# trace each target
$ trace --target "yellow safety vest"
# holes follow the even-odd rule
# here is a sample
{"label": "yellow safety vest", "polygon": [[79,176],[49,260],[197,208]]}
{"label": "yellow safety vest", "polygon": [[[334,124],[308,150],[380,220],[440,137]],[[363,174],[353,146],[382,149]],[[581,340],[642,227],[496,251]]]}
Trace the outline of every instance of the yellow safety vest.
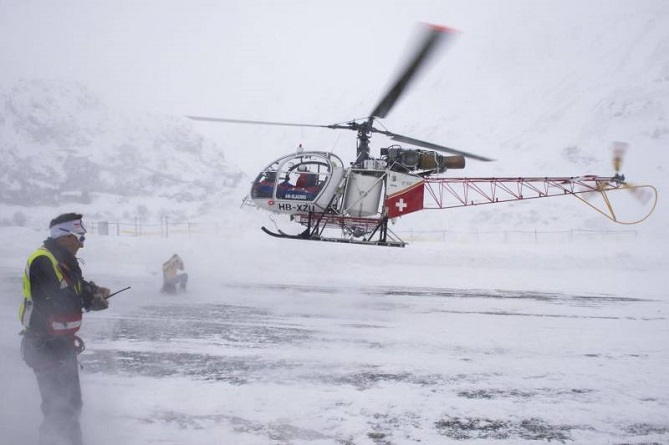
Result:
{"label": "yellow safety vest", "polygon": [[[23,281],[23,293],[24,299],[19,308],[19,319],[26,329],[30,328],[30,323],[33,305],[30,276],[30,268],[33,261],[40,256],[46,256],[52,263],[56,277],[59,282],[59,288],[63,289],[69,286],[59,266],[59,262],[46,247],[42,246],[29,256],[24,272]],[[81,319],[58,323],[51,326],[54,331],[62,331],[63,333],[78,330],[81,325]],[[76,282],[73,288],[77,294],[81,294],[81,282]]]}

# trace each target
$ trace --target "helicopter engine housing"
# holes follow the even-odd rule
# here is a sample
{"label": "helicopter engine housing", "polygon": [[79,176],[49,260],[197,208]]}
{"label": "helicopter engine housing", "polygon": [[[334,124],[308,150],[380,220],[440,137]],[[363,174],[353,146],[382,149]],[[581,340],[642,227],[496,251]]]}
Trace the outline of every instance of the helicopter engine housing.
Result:
{"label": "helicopter engine housing", "polygon": [[465,157],[460,155],[450,156],[445,156],[432,151],[416,149],[405,149],[400,147],[392,146],[390,147],[381,149],[380,153],[386,160],[391,170],[401,172],[413,172],[440,173],[444,172],[448,169],[463,169],[465,165]]}

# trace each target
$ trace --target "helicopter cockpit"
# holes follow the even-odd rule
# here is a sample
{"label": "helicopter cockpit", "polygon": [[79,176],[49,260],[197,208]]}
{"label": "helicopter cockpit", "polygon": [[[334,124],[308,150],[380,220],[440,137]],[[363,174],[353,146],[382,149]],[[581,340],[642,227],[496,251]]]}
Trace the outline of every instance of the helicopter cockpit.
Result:
{"label": "helicopter cockpit", "polygon": [[[303,152],[283,157],[275,161],[264,169],[256,178],[252,185],[251,192],[251,198],[261,207],[274,206],[276,201],[288,201],[319,204],[326,199],[318,199],[325,195],[324,191],[331,188],[327,186],[332,183],[332,178],[335,177],[335,187],[343,175],[343,163],[338,157],[332,154],[323,152]],[[292,206],[282,204],[279,208],[289,210]],[[326,196],[328,202],[331,196]]]}

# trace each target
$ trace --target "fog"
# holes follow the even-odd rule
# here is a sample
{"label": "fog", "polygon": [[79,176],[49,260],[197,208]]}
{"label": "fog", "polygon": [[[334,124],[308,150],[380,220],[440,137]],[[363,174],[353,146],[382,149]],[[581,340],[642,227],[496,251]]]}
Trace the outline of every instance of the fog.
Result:
{"label": "fog", "polygon": [[[48,221],[59,213],[82,210],[87,220],[155,224],[140,237],[130,231],[105,237],[93,230],[82,256],[87,277],[117,290],[131,284],[132,290],[115,297],[108,311],[86,315],[81,333],[88,346],[81,358],[86,443],[388,444],[427,443],[462,440],[472,443],[664,443],[669,431],[667,283],[667,144],[669,137],[669,11],[666,1],[324,1],[181,1],[57,2],[0,0],[0,148],[4,163],[0,209],[0,285],[2,304],[0,439],[8,443],[35,443],[39,402],[34,376],[20,359],[17,312],[21,297],[21,275],[27,256],[43,241]],[[469,162],[462,176],[612,175],[612,142],[623,141],[630,145],[622,171],[632,183],[656,185],[661,199],[654,214],[641,225],[616,226],[570,197],[413,214],[393,226],[410,244],[402,249],[277,240],[260,233],[260,225],[272,224],[262,212],[239,208],[249,177],[296,146],[333,151],[349,162],[355,154],[355,134],[320,129],[220,125],[188,121],[186,114],[328,125],[369,115],[410,52],[421,22],[443,24],[458,31],[380,124],[391,131],[497,159],[494,163]],[[160,293],[160,264],[176,251],[183,256],[192,281],[189,292],[170,299]],[[199,228],[165,238],[157,227],[170,209]],[[54,205],[36,205],[34,190],[52,180]],[[163,173],[168,185],[151,188],[147,167]],[[65,199],[85,190],[92,193],[87,202]],[[86,160],[83,170],[67,170],[73,158]],[[391,143],[375,135],[373,151]]]}

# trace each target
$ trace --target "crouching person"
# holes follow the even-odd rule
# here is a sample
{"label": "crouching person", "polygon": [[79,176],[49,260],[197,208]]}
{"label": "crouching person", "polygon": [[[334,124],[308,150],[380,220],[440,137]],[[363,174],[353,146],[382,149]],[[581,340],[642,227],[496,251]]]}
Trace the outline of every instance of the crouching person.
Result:
{"label": "crouching person", "polygon": [[18,314],[23,325],[21,349],[24,360],[35,373],[41,397],[43,420],[39,429],[39,445],[82,445],[82,436],[79,420],[82,407],[82,401],[77,354],[84,350],[84,343],[76,334],[81,325],[83,311],[108,309],[109,289],[97,285],[84,279],[76,257],[77,252],[84,244],[86,231],[81,221],[82,214],[68,213],[57,217],[50,222],[50,235],[38,249],[29,256],[23,279],[24,299]]}
{"label": "crouching person", "polygon": [[164,263],[162,267],[163,271],[163,283],[162,292],[170,294],[177,294],[177,286],[181,291],[186,291],[188,279],[188,273],[178,273],[184,270],[184,262],[178,254],[174,254],[169,260]]}

